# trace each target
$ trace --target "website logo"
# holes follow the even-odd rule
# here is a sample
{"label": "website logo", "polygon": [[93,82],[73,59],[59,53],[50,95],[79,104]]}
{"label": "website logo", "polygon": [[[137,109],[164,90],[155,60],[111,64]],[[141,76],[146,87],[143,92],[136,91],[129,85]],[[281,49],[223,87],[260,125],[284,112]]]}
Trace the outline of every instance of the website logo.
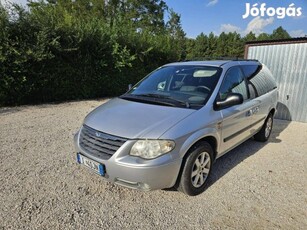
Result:
{"label": "website logo", "polygon": [[246,3],[246,11],[244,15],[242,15],[242,18],[245,19],[249,17],[250,16],[254,17],[258,17],[259,16],[264,17],[268,16],[269,17],[273,17],[277,16],[278,19],[284,19],[286,16],[291,17],[298,17],[302,15],[302,7],[296,7],[294,3],[291,4],[287,7],[276,7],[278,8],[271,7],[267,7],[266,3],[258,4],[258,3],[251,5],[250,3]]}

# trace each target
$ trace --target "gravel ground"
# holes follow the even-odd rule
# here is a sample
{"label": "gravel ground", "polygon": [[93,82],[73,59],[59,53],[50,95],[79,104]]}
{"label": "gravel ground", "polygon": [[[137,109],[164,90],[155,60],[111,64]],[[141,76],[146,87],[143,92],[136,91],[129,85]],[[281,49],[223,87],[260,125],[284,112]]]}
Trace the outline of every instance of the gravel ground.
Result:
{"label": "gravel ground", "polygon": [[307,229],[307,124],[275,120],[275,125],[270,142],[264,144],[249,140],[221,158],[217,161],[206,192],[196,197],[189,197],[176,191],[159,190],[150,192],[143,192],[131,190],[110,184],[75,162],[75,153],[73,145],[73,134],[80,126],[85,115],[104,101],[100,100],[64,103],[54,105],[26,106],[0,109],[0,229],[36,229],[63,229],[132,228],[147,229],[151,228],[166,229],[226,229]]}

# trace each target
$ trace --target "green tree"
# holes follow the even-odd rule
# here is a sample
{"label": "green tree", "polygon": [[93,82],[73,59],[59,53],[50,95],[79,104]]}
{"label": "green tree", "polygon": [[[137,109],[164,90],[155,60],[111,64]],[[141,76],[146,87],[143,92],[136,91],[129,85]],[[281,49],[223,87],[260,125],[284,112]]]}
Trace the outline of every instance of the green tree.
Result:
{"label": "green tree", "polygon": [[287,31],[283,29],[283,27],[281,26],[277,28],[278,29],[273,30],[273,32],[270,37],[272,39],[290,39],[291,37]]}
{"label": "green tree", "polygon": [[191,60],[197,56],[196,54],[195,56],[196,47],[195,49],[196,43],[195,39],[191,38],[186,38],[185,42],[186,50],[186,58],[187,60]]}
{"label": "green tree", "polygon": [[243,38],[245,42],[254,41],[258,40],[257,39],[255,34],[251,31],[252,32],[250,32]]}
{"label": "green tree", "polygon": [[195,40],[195,44],[194,46],[195,48],[192,54],[193,59],[198,58],[203,58],[207,56],[208,54],[208,48],[209,50],[208,43],[208,36],[207,36],[203,33],[201,33],[201,34],[197,36]]}
{"label": "green tree", "polygon": [[257,37],[257,40],[261,41],[264,40],[269,40],[270,39],[270,35],[266,33],[262,33],[258,35],[260,36]]}
{"label": "green tree", "polygon": [[217,40],[217,46],[216,53],[216,57],[224,57],[228,56],[229,45],[228,38],[228,34],[227,34],[224,32],[222,32],[219,36]]}
{"label": "green tree", "polygon": [[168,33],[171,37],[172,43],[173,41],[173,46],[177,48],[176,49],[178,52],[178,60],[182,60],[186,59],[186,39],[185,37],[186,35],[182,28],[180,15],[175,12],[171,9],[169,11],[169,19],[167,23],[166,24],[166,28]]}
{"label": "green tree", "polygon": [[232,58],[236,58],[236,57],[240,58],[243,57],[244,49],[244,43],[243,39],[242,39],[240,34],[236,32],[232,32],[228,34],[228,44],[229,48],[227,54],[228,57]]}
{"label": "green tree", "polygon": [[215,33],[211,32],[208,37],[207,43],[207,47],[204,57],[216,57],[217,43],[218,37],[213,34]]}
{"label": "green tree", "polygon": [[169,14],[169,19],[167,23],[166,22],[166,27],[170,35],[171,36],[176,39],[184,39],[186,35],[182,28],[181,21],[181,16],[175,12],[174,13],[173,9],[170,9]]}

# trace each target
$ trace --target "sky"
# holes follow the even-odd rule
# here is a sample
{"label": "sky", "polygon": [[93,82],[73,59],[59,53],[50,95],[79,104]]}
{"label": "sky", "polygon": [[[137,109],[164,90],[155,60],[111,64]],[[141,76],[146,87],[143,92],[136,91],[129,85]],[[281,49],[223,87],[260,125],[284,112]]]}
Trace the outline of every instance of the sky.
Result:
{"label": "sky", "polygon": [[[281,26],[289,32],[292,37],[299,37],[307,35],[307,0],[225,0],[165,0],[168,6],[181,15],[182,26],[188,37],[194,38],[202,32],[206,34],[212,32],[218,35],[222,32],[232,32],[236,31],[243,35],[251,31],[257,34],[259,34],[263,32],[270,33],[279,26]],[[271,17],[266,15],[262,16],[250,16],[245,19],[242,18],[246,11],[246,3],[250,3],[252,5],[258,3],[258,9],[261,4],[266,3],[267,8],[272,7],[276,8],[281,7],[288,8],[290,4],[294,3],[294,7],[298,8],[302,7],[302,15],[298,17],[292,17],[286,16],[282,19],[278,19],[276,15]]]}
{"label": "sky", "polygon": [[[302,37],[307,35],[307,0],[164,0],[168,6],[181,15],[182,26],[187,36],[187,37],[194,38],[202,32],[206,34],[212,32],[218,35],[222,32],[232,32],[237,31],[243,36],[251,31],[257,35],[263,32],[270,33],[279,26],[281,26],[289,32],[292,37]],[[250,2],[251,8],[254,4],[258,3],[257,7],[259,12],[260,5],[265,3],[267,8],[273,7],[275,10],[280,7],[288,9],[290,4],[294,4],[292,8],[301,8],[302,15],[297,17],[297,11],[295,11],[296,16],[285,16],[284,18],[280,19],[277,14],[273,15],[266,15],[266,11],[263,15],[254,16],[250,15],[245,19],[241,18],[246,12],[246,4]],[[25,5],[27,0],[9,0],[9,1],[23,4]],[[2,2],[6,0],[0,0]]]}

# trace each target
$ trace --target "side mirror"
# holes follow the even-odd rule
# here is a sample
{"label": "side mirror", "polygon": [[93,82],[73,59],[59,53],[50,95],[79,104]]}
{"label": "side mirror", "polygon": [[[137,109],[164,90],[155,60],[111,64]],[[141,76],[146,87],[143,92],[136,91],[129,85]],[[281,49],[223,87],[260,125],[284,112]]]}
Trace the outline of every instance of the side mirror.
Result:
{"label": "side mirror", "polygon": [[217,100],[214,105],[214,109],[217,110],[219,110],[227,108],[235,105],[242,104],[244,100],[242,95],[238,93],[231,93],[225,98],[227,99],[221,100]]}
{"label": "side mirror", "polygon": [[128,91],[131,90],[132,86],[132,84],[129,84],[128,87]]}

